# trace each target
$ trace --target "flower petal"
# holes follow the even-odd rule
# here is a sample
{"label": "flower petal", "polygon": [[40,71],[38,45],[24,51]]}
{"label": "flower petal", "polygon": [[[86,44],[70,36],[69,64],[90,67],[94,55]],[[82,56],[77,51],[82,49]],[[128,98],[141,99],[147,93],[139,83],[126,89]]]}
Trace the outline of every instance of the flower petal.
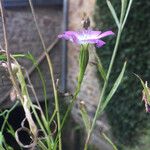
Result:
{"label": "flower petal", "polygon": [[115,34],[111,31],[108,31],[104,32],[97,37],[102,38],[110,35],[114,35]]}
{"label": "flower petal", "polygon": [[99,47],[101,47],[105,45],[107,43],[101,40],[97,40],[96,46]]}
{"label": "flower petal", "polygon": [[89,31],[88,34],[96,37],[100,35],[101,33],[101,31]]}
{"label": "flower petal", "polygon": [[70,42],[78,43],[77,40],[78,42],[77,37],[78,36],[77,32],[71,31],[67,31],[62,34],[58,35],[58,38],[62,38],[68,40],[72,41]]}
{"label": "flower petal", "polygon": [[105,42],[99,39],[105,37],[109,35],[113,35],[115,34],[111,31],[107,31],[103,33],[100,32],[102,31],[94,31],[90,29],[86,30],[85,29],[83,30],[79,31],[81,32],[67,31],[62,34],[58,35],[58,38],[62,38],[68,40],[70,40],[72,42],[80,45],[81,44],[96,44],[98,48],[99,47],[102,47],[105,43]]}

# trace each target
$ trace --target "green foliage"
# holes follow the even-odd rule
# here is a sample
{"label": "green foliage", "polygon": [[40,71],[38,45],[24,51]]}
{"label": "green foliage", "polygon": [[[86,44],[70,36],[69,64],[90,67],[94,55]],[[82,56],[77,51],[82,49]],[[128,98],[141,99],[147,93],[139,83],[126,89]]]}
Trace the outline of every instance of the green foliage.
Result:
{"label": "green foliage", "polygon": [[[133,73],[140,75],[145,82],[145,80],[149,81],[150,77],[149,73],[150,71],[150,63],[149,59],[150,53],[150,41],[149,43],[150,35],[149,31],[150,27],[150,12],[149,14],[150,1],[148,0],[144,1],[136,0],[133,3],[130,14],[124,29],[122,36],[121,41],[114,66],[111,75],[109,86],[107,93],[109,92],[114,82],[117,77],[116,77],[119,73],[123,63],[126,59],[128,63],[127,65],[125,77],[123,82],[119,88],[117,93],[113,97],[106,109],[106,112],[111,125],[113,134],[116,140],[117,145],[123,150],[124,145],[128,146],[133,147],[139,143],[140,136],[144,134],[146,135],[146,132],[149,127],[149,123],[150,119],[149,114],[146,114],[144,106],[144,103],[141,102],[142,96],[142,87],[139,81]],[[101,0],[97,0],[97,4],[98,8],[95,16],[97,27],[103,31],[110,29],[117,32],[117,28],[108,8],[106,1]],[[116,40],[107,40],[107,45],[101,49],[96,49],[101,59],[104,66],[105,70],[107,70],[110,59],[115,41]],[[117,10],[117,16],[119,16],[120,8],[120,1],[116,0],[111,0],[115,10]]]}
{"label": "green foliage", "polygon": [[87,133],[88,133],[91,127],[91,124],[90,119],[88,114],[87,109],[84,102],[82,100],[80,103],[80,111],[84,125]]}
{"label": "green foliage", "polygon": [[102,104],[100,111],[100,112],[104,112],[103,111],[108,104],[111,100],[113,96],[116,92],[123,78],[125,72],[126,66],[126,61],[123,66],[122,70],[119,75],[117,79],[114,83],[112,88],[107,96],[105,100]]}

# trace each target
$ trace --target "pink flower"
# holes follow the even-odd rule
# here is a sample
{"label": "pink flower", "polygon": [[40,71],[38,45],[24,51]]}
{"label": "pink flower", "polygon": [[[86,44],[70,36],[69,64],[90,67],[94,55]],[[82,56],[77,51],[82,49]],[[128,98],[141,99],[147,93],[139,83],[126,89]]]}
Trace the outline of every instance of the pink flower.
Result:
{"label": "pink flower", "polygon": [[114,35],[115,34],[111,31],[107,31],[102,33],[101,31],[93,31],[90,29],[83,29],[83,30],[79,32],[71,31],[66,31],[62,34],[58,35],[58,38],[62,38],[70,41],[76,44],[82,45],[87,44],[96,44],[97,47],[101,47],[106,44],[105,43],[103,40],[100,39],[110,35]]}

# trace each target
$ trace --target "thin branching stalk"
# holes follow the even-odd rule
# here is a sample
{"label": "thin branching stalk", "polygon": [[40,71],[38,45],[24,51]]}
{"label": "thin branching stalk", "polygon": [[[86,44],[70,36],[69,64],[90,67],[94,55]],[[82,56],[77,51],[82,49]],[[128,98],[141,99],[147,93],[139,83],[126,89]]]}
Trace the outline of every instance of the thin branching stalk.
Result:
{"label": "thin branching stalk", "polygon": [[[38,108],[40,111],[43,122],[47,130],[48,134],[47,136],[46,131],[44,131],[45,137],[46,137],[50,136],[51,137],[51,135],[50,135],[51,133],[48,125],[50,125],[49,122],[48,124],[44,115],[43,111],[39,102],[38,99],[36,92],[31,82],[30,77],[29,77],[27,72],[26,71],[26,76],[30,85],[30,87],[34,96],[38,106]],[[34,111],[36,114],[36,118],[38,118],[36,111],[34,109]],[[32,108],[34,108],[34,107],[31,101]],[[41,129],[45,129],[41,126],[43,125],[40,123],[41,125],[39,125],[43,128]],[[53,143],[53,139],[51,138],[51,142]],[[40,121],[41,120],[37,121],[40,122]]]}
{"label": "thin branching stalk", "polygon": [[100,96],[99,101],[94,117],[94,119],[93,119],[91,128],[88,133],[86,141],[84,150],[87,150],[88,144],[93,130],[96,124],[96,121],[99,115],[99,111],[101,106],[102,99],[103,100],[107,85],[108,85],[108,82],[109,78],[113,65],[117,51],[121,35],[121,31],[123,30],[119,29],[117,36],[115,47],[113,53],[109,67],[106,77],[106,79],[104,83],[104,85],[102,89],[101,95]]}
{"label": "thin branching stalk", "polygon": [[29,87],[30,87],[35,98],[35,100],[37,104],[39,109],[42,116],[44,116],[44,114],[40,104],[35,90],[32,84],[29,76],[27,70],[26,72],[26,76],[29,83]]}
{"label": "thin branching stalk", "polygon": [[[24,92],[21,94],[26,95],[27,99],[28,97],[28,101],[30,105],[30,106],[32,109],[34,114],[37,121],[45,136],[46,137],[48,137],[50,132],[48,127],[46,126],[48,126],[46,122],[46,120],[43,114],[43,117],[42,115],[43,122],[48,132],[48,134],[47,134],[45,129],[40,119],[34,106],[35,105],[33,105],[28,93],[27,88],[24,77],[22,72],[21,67],[16,60],[16,59],[11,56],[11,57],[14,61],[18,67],[18,69],[20,73],[20,75],[19,75],[21,79],[20,82],[21,87],[25,90],[21,92]],[[50,142],[48,138],[46,138],[47,145],[50,147],[51,147],[50,144]],[[52,137],[51,139],[50,139],[53,144],[53,142]],[[22,104],[24,109],[24,102]]]}
{"label": "thin branching stalk", "polygon": [[[21,101],[22,104],[24,104],[24,99],[22,95],[16,79],[15,74],[13,74],[13,72],[11,64],[11,59],[12,59],[8,49],[8,43],[7,36],[6,27],[6,23],[5,21],[3,8],[2,4],[2,0],[0,0],[0,7],[2,22],[3,29],[4,35],[4,41],[6,54],[8,66],[8,70],[10,75],[11,80],[15,89],[17,92],[18,96]],[[43,131],[45,134],[47,138],[49,135],[47,135],[44,128],[43,127],[43,126],[38,118],[38,116],[34,107],[33,108],[31,103],[31,105],[32,109],[37,120],[40,126],[43,130]],[[47,124],[47,128],[49,127]]]}
{"label": "thin branching stalk", "polygon": [[118,150],[116,146],[111,140],[105,133],[102,133],[102,134],[105,139],[113,148],[113,150]]}
{"label": "thin branching stalk", "polygon": [[[6,25],[4,14],[2,3],[2,0],[0,0],[0,7],[2,22],[3,32],[4,36],[4,40],[5,48],[4,46],[5,50],[7,59],[8,70],[10,77],[10,78],[15,89],[22,104],[24,104],[24,98],[21,93],[19,86],[18,86],[15,74],[13,72],[11,64],[11,58],[10,53],[8,49],[8,42],[7,38]],[[31,121],[32,121],[32,125],[31,124],[29,122],[29,125],[31,125],[30,127],[32,126],[33,125],[35,125],[33,121],[31,116],[30,115],[29,113],[28,118],[29,116]],[[35,134],[34,132],[33,135]]]}
{"label": "thin branching stalk", "polygon": [[[5,117],[3,114],[4,120],[4,122],[3,123],[0,131],[3,132],[5,126],[7,122],[9,116],[11,112],[15,109],[19,102],[17,101],[14,105],[10,110],[7,110],[7,113]],[[0,116],[1,116],[1,115],[0,114]]]}
{"label": "thin branching stalk", "polygon": [[[85,44],[87,45],[81,45],[80,49],[79,58],[79,69],[78,80],[76,89],[72,99],[67,109],[67,111],[66,111],[61,124],[61,129],[62,129],[67,118],[67,117],[69,114],[75,103],[77,99],[78,93],[79,95],[80,90],[83,80],[85,72],[89,59],[89,49],[88,51],[89,44]],[[57,138],[56,139],[57,141]]]}
{"label": "thin branching stalk", "polygon": [[[63,129],[65,122],[69,114],[75,103],[77,99],[77,97],[80,91],[80,87],[82,86],[78,86],[72,99],[67,109],[67,111],[66,111],[64,116],[63,117],[61,124],[61,131]],[[60,132],[59,131],[56,137],[55,142],[56,142],[59,136]]]}
{"label": "thin branching stalk", "polygon": [[71,101],[69,106],[68,107],[66,112],[64,116],[61,124],[61,128],[63,128],[65,121],[68,115],[75,103],[78,95],[80,91],[80,87],[77,87],[77,88],[73,97]]}
{"label": "thin branching stalk", "polygon": [[[54,95],[55,101],[55,106],[57,113],[57,120],[58,128],[58,132],[60,132],[59,137],[59,150],[62,150],[61,134],[60,118],[59,105],[58,100],[58,96],[56,87],[54,77],[53,67],[51,61],[51,60],[47,51],[44,40],[40,31],[36,18],[34,9],[32,4],[32,0],[29,0],[29,5],[30,3],[31,10],[34,20],[39,36],[43,47],[43,49],[45,53],[46,58],[48,63],[50,73],[52,81]],[[46,111],[48,114],[48,107],[46,102]]]}
{"label": "thin branching stalk", "polygon": [[6,23],[4,15],[3,7],[2,2],[2,0],[0,0],[0,7],[2,22],[3,32],[4,42],[4,46],[6,53],[7,61],[8,65],[8,69],[10,76],[12,82],[14,87],[18,94],[18,97],[22,100],[23,100],[23,96],[22,98],[20,90],[19,88],[15,77],[12,70],[11,64],[10,53],[8,49],[8,43],[7,36],[6,27]]}
{"label": "thin branching stalk", "polygon": [[106,79],[103,86],[101,94],[99,100],[97,108],[95,113],[94,118],[92,122],[92,125],[88,133],[85,144],[84,149],[85,150],[87,150],[90,138],[93,130],[96,124],[97,117],[98,118],[101,114],[102,112],[100,111],[101,107],[101,103],[104,99],[105,94],[108,83],[108,82],[112,68],[114,63],[118,48],[121,36],[122,31],[124,27],[127,17],[129,13],[130,7],[131,9],[132,0],[130,0],[127,8],[127,12],[126,9],[127,3],[124,1],[122,1],[120,20],[119,25],[116,41],[115,45],[111,59],[108,70],[106,77]]}
{"label": "thin branching stalk", "polygon": [[47,148],[42,141],[39,140],[38,143],[39,147],[43,148],[41,149],[43,150],[47,150]]}
{"label": "thin branching stalk", "polygon": [[124,27],[129,14],[133,0],[130,0],[128,5],[124,19],[122,25],[122,30]]}
{"label": "thin branching stalk", "polygon": [[[50,57],[49,56],[47,52],[46,46],[43,38],[38,25],[35,13],[34,8],[32,2],[32,0],[29,0],[29,2],[31,10],[35,24],[37,31],[38,31],[39,37],[41,41],[43,48],[43,49],[45,53],[46,58]],[[48,103],[46,99],[45,102],[46,115],[47,121],[48,119]],[[48,63],[49,65],[49,62],[47,58]]]}

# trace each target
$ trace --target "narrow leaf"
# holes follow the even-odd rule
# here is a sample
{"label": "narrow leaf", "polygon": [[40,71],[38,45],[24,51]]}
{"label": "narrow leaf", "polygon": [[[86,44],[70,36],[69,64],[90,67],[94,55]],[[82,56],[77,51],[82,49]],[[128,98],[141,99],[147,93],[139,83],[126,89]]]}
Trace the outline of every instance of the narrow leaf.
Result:
{"label": "narrow leaf", "polygon": [[101,113],[105,108],[111,99],[113,95],[114,95],[120,84],[122,80],[125,70],[126,66],[126,61],[123,66],[122,70],[114,84],[111,90],[106,99],[102,105],[101,109],[100,110]]}
{"label": "narrow leaf", "polygon": [[133,0],[130,0],[128,5],[124,19],[122,25],[122,29],[123,29],[129,14]]}
{"label": "narrow leaf", "polygon": [[96,53],[95,51],[95,59],[96,57],[98,71],[99,71],[101,76],[104,80],[105,82],[106,78],[106,73],[103,67],[100,59]]}
{"label": "narrow leaf", "polygon": [[85,71],[89,60],[89,56],[88,45],[82,45],[80,49],[79,58],[79,69],[78,82],[78,86],[80,86],[83,80]]}
{"label": "narrow leaf", "polygon": [[[24,59],[25,55],[23,54],[13,54],[12,56],[15,58],[22,58],[23,57]],[[0,54],[0,61],[6,61],[7,59],[6,55],[2,54],[1,56]]]}
{"label": "narrow leaf", "polygon": [[122,21],[125,15],[127,4],[127,0],[121,0],[121,11]]}
{"label": "narrow leaf", "polygon": [[0,132],[0,146],[2,146],[3,141],[4,143],[4,138],[2,132]]}
{"label": "narrow leaf", "polygon": [[91,124],[90,119],[87,112],[86,107],[83,101],[81,101],[80,104],[80,110],[83,121],[86,129],[87,134],[88,133],[91,127]]}
{"label": "narrow leaf", "polygon": [[104,133],[102,133],[103,136],[108,143],[111,144],[112,148],[113,146],[113,150],[118,150],[116,146],[115,145],[108,136]]}
{"label": "narrow leaf", "polygon": [[118,28],[119,28],[120,24],[115,10],[110,1],[108,0],[106,0],[108,6],[113,17]]}

